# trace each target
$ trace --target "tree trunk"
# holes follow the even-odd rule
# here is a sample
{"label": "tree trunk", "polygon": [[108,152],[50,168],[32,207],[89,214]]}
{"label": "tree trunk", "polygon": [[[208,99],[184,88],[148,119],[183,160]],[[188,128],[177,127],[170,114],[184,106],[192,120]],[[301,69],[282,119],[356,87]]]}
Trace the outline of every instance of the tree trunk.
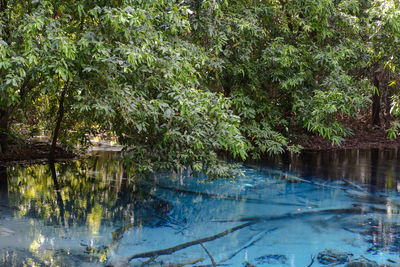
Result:
{"label": "tree trunk", "polygon": [[380,120],[381,100],[380,91],[379,93],[380,87],[379,73],[377,70],[374,74],[374,78],[373,82],[375,87],[376,87],[376,91],[374,93],[372,100],[373,101],[372,106],[372,125],[375,126],[380,126],[381,124]]}
{"label": "tree trunk", "polygon": [[9,113],[7,109],[0,109],[0,153],[6,153],[8,148],[8,135],[9,117]]}
{"label": "tree trunk", "polygon": [[49,155],[49,159],[50,161],[54,161],[54,156],[58,138],[62,120],[64,115],[64,103],[65,95],[67,90],[68,84],[64,86],[59,102],[59,106],[57,114],[57,118],[56,125],[53,132],[52,137],[52,141]]}

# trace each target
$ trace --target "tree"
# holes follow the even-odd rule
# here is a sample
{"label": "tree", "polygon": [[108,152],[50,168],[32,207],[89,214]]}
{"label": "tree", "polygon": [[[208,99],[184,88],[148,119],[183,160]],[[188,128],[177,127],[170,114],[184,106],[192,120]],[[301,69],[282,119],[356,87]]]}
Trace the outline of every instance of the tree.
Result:
{"label": "tree", "polygon": [[[42,1],[24,6],[17,1],[10,1],[2,13],[4,18],[15,17],[15,38],[20,42],[2,41],[3,60],[17,61],[28,53],[34,53],[34,59],[20,63],[24,67],[36,75],[31,90],[45,94],[39,97],[33,93],[26,99],[41,106],[35,107],[41,115],[43,128],[52,131],[52,152],[58,140],[71,142],[87,140],[87,134],[107,130],[118,135],[122,144],[134,148],[135,159],[142,170],[172,169],[179,172],[185,169],[195,172],[203,171],[212,176],[222,176],[232,174],[231,169],[222,161],[218,159],[216,152],[222,150],[244,158],[246,154],[246,146],[238,129],[239,119],[229,111],[230,101],[223,96],[202,90],[198,84],[199,70],[206,58],[200,47],[186,41],[183,37],[190,32],[187,7],[178,1],[152,1]],[[19,65],[9,63],[0,76],[4,78],[2,110],[10,110],[14,104],[19,106],[22,114],[27,107],[20,105],[22,98],[13,96],[18,94],[28,72],[19,71]],[[3,127],[3,133],[8,134],[8,129]]]}
{"label": "tree", "polygon": [[[383,1],[377,0],[372,2],[370,7],[367,12],[369,21],[369,45],[371,57],[371,63],[373,75],[373,82],[376,88],[376,92],[374,95],[372,118],[374,125],[380,125],[381,99],[383,98],[387,116],[391,115],[398,116],[398,76],[397,67],[400,63],[400,59],[398,55],[400,51],[399,48],[400,26],[399,19],[400,3],[397,1]],[[398,135],[398,123],[394,122],[388,130],[389,137],[393,138]]]}
{"label": "tree", "polygon": [[0,32],[1,36],[0,45],[0,123],[0,144],[1,152],[4,153],[7,149],[8,138],[10,134],[9,128],[11,122],[15,117],[20,116],[19,109],[30,104],[31,97],[34,93],[34,89],[40,81],[41,77],[39,70],[35,67],[40,55],[40,46],[35,37],[37,27],[40,27],[40,22],[27,19],[31,16],[32,4],[30,1],[22,4],[17,1],[1,1],[0,8]]}
{"label": "tree", "polygon": [[211,81],[215,91],[221,91],[232,98],[234,113],[241,117],[242,134],[247,137],[251,153],[257,157],[263,152],[278,153],[285,149],[297,151],[298,147],[289,145],[297,129],[302,128],[319,134],[337,144],[352,133],[338,122],[337,116],[356,114],[369,103],[372,87],[366,77],[356,75],[368,63],[362,58],[367,54],[358,36],[360,26],[348,1],[339,2],[330,0],[310,1],[244,1],[190,1],[193,12],[191,19],[194,30],[193,41],[205,47],[210,59],[206,71],[205,82]]}
{"label": "tree", "polygon": [[[88,136],[103,132],[118,136],[138,170],[145,171],[172,170],[176,172],[188,171],[218,177],[232,174],[230,167],[217,156],[222,151],[244,160],[248,154],[256,158],[265,153],[280,153],[286,150],[298,152],[300,148],[292,141],[303,134],[318,134],[337,145],[353,132],[341,122],[349,116],[359,117],[369,107],[372,111],[371,123],[380,125],[382,101],[385,105],[387,118],[391,101],[391,116],[398,114],[399,98],[396,92],[398,56],[398,1],[333,0],[265,1],[244,0],[224,1],[205,0],[201,1],[126,0],[114,1],[62,1],[52,0],[23,2],[10,0],[1,2],[0,79],[0,122],[1,152],[6,151],[8,139],[17,125],[52,132],[52,152],[57,144],[72,145],[77,142],[88,144]],[[390,137],[397,136],[399,124],[395,122],[389,132]],[[26,120],[35,113],[41,122],[31,123]]]}

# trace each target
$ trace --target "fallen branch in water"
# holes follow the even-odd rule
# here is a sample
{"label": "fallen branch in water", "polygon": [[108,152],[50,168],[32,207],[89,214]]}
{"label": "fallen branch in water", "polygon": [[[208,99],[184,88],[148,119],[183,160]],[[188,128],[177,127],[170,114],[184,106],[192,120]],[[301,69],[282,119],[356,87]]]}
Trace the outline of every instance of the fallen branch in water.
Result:
{"label": "fallen branch in water", "polygon": [[[170,263],[164,266],[182,267],[189,265],[193,265],[198,263],[204,261],[204,258],[199,258],[197,259],[182,263]],[[148,266],[149,264],[150,263],[156,259],[157,258],[156,256],[142,263],[141,266],[142,267]],[[113,265],[108,265],[105,267],[109,267]],[[127,265],[123,265],[124,267]]]}
{"label": "fallen branch in water", "polygon": [[198,259],[197,259],[183,263],[180,263],[173,265],[177,267],[182,267],[188,265],[193,265],[200,262],[204,261],[204,258],[200,258]]}
{"label": "fallen branch in water", "polygon": [[311,267],[313,264],[315,260],[315,255],[311,255],[311,261],[309,265],[306,267]]}
{"label": "fallen branch in water", "polygon": [[[290,180],[307,183],[317,186],[326,188],[330,188],[344,191],[350,195],[350,197],[354,197],[362,199],[367,198],[369,202],[381,204],[387,204],[386,196],[378,196],[369,192],[365,189],[359,185],[346,179],[343,179],[347,187],[335,186],[319,183],[311,180],[307,180],[285,172],[274,170],[269,170],[268,172],[260,170],[261,172],[272,175],[279,175],[286,180]],[[356,192],[361,193],[365,193],[365,197],[359,196],[354,196],[356,195],[350,191],[352,187]],[[400,208],[400,204],[394,203],[390,203],[395,207]]]}
{"label": "fallen branch in water", "polygon": [[139,258],[148,258],[156,256],[167,255],[173,254],[177,251],[184,249],[188,247],[212,241],[225,236],[236,231],[252,225],[253,225],[259,221],[251,221],[231,228],[219,233],[218,234],[203,238],[196,240],[191,241],[172,247],[164,249],[146,252],[135,254],[121,258],[119,261],[124,262],[129,262],[134,259]]}
{"label": "fallen branch in water", "polygon": [[257,242],[263,238],[266,233],[269,233],[278,229],[279,228],[273,228],[273,229],[262,231],[253,236],[244,246],[238,249],[229,255],[225,258],[220,261],[221,262],[225,262],[231,259],[237,255],[239,253],[245,249],[253,245]]}
{"label": "fallen branch in water", "polygon": [[317,186],[325,188],[330,188],[334,189],[345,190],[345,188],[341,187],[324,184],[311,180],[304,179],[297,176],[289,173],[287,172],[269,169],[267,170],[258,170],[258,171],[270,176],[278,176],[283,178],[284,180],[289,181],[293,181],[311,184]]}
{"label": "fallen branch in water", "polygon": [[158,256],[154,256],[152,257],[148,260],[142,263],[141,266],[142,267],[148,266],[148,264],[152,262],[156,259],[157,259]]}
{"label": "fallen branch in water", "polygon": [[211,254],[207,249],[201,242],[200,244],[201,246],[205,251],[209,257],[212,263],[212,266],[215,267],[216,267],[216,263],[214,259]]}
{"label": "fallen branch in water", "polygon": [[389,205],[396,208],[400,209],[400,204],[392,201],[389,199],[387,199],[387,196],[383,196],[375,195],[369,192],[365,192],[365,193],[353,190],[355,191],[351,192],[349,189],[349,191],[346,191],[351,198],[360,203],[364,204],[369,203],[367,204],[377,205],[375,204],[381,205],[385,205],[383,206]]}
{"label": "fallen branch in water", "polygon": [[[191,267],[212,267],[212,265],[208,265],[210,264],[206,265],[194,265]],[[222,264],[217,263],[216,266],[232,266],[232,264],[224,264],[220,263]]]}
{"label": "fallen branch in water", "polygon": [[346,185],[350,186],[355,189],[362,192],[367,192],[366,190],[359,185],[349,180],[345,179],[342,180],[346,183]]}
{"label": "fallen branch in water", "polygon": [[253,217],[245,218],[234,220],[226,220],[222,222],[232,222],[247,221],[246,223],[236,226],[219,233],[215,235],[191,241],[172,247],[164,249],[139,253],[124,257],[119,260],[121,262],[129,262],[134,259],[141,258],[148,258],[157,257],[163,255],[170,255],[178,251],[194,245],[200,245],[203,243],[209,242],[225,236],[236,231],[255,224],[259,222],[264,221],[278,220],[288,218],[295,218],[308,215],[313,215],[343,213],[352,213],[361,214],[367,212],[360,208],[341,208],[339,209],[323,209],[300,212],[291,213],[278,216],[262,217]]}

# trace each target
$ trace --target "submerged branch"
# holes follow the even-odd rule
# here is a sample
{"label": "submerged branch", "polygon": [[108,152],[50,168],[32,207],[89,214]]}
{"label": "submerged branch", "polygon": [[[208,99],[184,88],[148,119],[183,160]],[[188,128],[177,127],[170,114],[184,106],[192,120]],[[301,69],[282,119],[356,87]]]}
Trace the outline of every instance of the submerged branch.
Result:
{"label": "submerged branch", "polygon": [[[283,176],[287,180],[292,180],[300,182],[308,183],[316,186],[324,188],[328,188],[345,191],[351,197],[357,199],[362,200],[362,203],[369,202],[376,204],[383,204],[387,205],[388,201],[385,196],[381,196],[373,194],[365,189],[361,186],[351,181],[344,179],[342,180],[346,183],[346,187],[329,185],[307,180],[296,176],[291,174],[280,171],[271,171],[269,172],[273,175],[279,175]],[[394,207],[400,208],[400,204],[394,202],[389,203]],[[358,195],[362,193],[364,195]]]}
{"label": "submerged branch", "polygon": [[315,255],[311,255],[311,261],[309,265],[306,267],[311,267],[313,264],[315,260],[316,255],[315,257]]}
{"label": "submerged branch", "polygon": [[216,263],[213,257],[206,247],[201,243],[200,244],[201,246],[205,251],[209,257],[212,263],[212,266],[215,267],[216,267]]}
{"label": "submerged branch", "polygon": [[[168,266],[179,267],[183,267],[188,265],[192,265],[192,266],[205,260],[203,259],[205,258],[200,258],[196,259],[181,263],[172,263],[165,265]],[[149,259],[150,260],[144,261],[141,265],[141,267],[149,266],[149,263],[153,262],[158,256],[155,256]],[[112,265],[107,265],[107,267],[111,266]],[[218,266],[218,265],[219,264],[215,265]]]}
{"label": "submerged branch", "polygon": [[[191,267],[212,267],[212,265],[194,265]],[[232,264],[227,264],[217,263],[216,266],[232,266]]]}
{"label": "submerged branch", "polygon": [[279,228],[273,228],[273,229],[262,231],[253,236],[244,246],[238,249],[225,258],[220,261],[221,262],[225,262],[231,259],[237,255],[239,253],[245,249],[253,245],[257,242],[263,238],[266,233],[269,233],[278,229]]}
{"label": "submerged branch", "polygon": [[[253,237],[245,246],[236,251],[221,262],[217,264],[203,244],[225,236],[233,232],[257,223],[262,222],[302,217],[305,216],[310,216],[328,214],[365,214],[370,212],[374,212],[374,210],[357,207],[346,207],[344,208],[322,209],[305,210],[305,211],[288,213],[276,216],[258,216],[234,219],[232,220],[220,220],[214,222],[246,222],[242,224],[226,230],[215,235],[184,243],[169,248],[145,252],[135,254],[121,258],[121,262],[129,262],[134,259],[143,258],[150,258],[150,260],[144,261],[147,263],[153,261],[158,257],[164,255],[170,255],[180,250],[196,245],[201,245],[211,260],[213,267],[218,266],[222,263],[230,259],[246,248],[252,245],[261,239],[266,232],[266,231],[261,232]],[[125,231],[137,225],[137,223],[119,228],[113,232],[113,244],[117,243],[122,237]],[[167,187],[162,187],[162,188],[179,192],[206,196],[212,198],[221,198],[220,196],[212,194],[197,192]],[[240,200],[240,199],[229,196],[222,198],[230,200]],[[314,260],[313,257],[310,264],[313,264]],[[336,188],[340,190],[344,188]],[[245,201],[249,201],[249,199],[245,199]],[[273,229],[268,231],[273,231]]]}
{"label": "submerged branch", "polygon": [[134,259],[139,258],[147,258],[157,256],[165,255],[169,255],[175,253],[175,252],[186,248],[192,246],[212,241],[225,236],[238,230],[245,228],[254,224],[258,222],[256,221],[251,221],[228,229],[215,235],[191,241],[172,247],[165,249],[158,250],[145,252],[131,255],[120,259],[124,262],[128,262]]}
{"label": "submerged branch", "polygon": [[141,267],[149,266],[147,265],[152,262],[156,259],[157,259],[158,256],[154,256],[149,259],[150,260],[144,261],[141,265]]}
{"label": "submerged branch", "polygon": [[[181,263],[175,263],[171,266],[178,267],[183,267],[189,265],[193,265],[198,263],[204,261],[204,258],[200,258],[198,259],[192,260],[187,262]],[[168,266],[170,266],[169,264]]]}
{"label": "submerged branch", "polygon": [[368,192],[364,189],[359,185],[349,180],[345,179],[342,180],[347,184],[345,185],[347,185],[359,191],[364,192]]}

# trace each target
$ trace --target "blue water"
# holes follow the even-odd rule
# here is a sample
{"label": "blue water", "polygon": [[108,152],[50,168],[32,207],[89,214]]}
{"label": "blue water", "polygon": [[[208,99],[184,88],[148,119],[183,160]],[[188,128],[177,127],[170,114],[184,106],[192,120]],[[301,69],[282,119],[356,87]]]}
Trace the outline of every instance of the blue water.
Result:
{"label": "blue water", "polygon": [[[245,164],[242,168],[244,176],[235,180],[221,180],[210,182],[204,177],[198,178],[165,174],[155,174],[150,177],[140,177],[113,153],[103,153],[85,160],[55,164],[55,178],[49,165],[16,166],[1,170],[0,182],[0,266],[178,266],[183,263],[187,266],[212,266],[212,261],[223,266],[326,266],[317,259],[317,254],[327,249],[334,249],[351,254],[349,261],[363,260],[389,266],[400,266],[400,181],[396,171],[398,163],[392,152],[378,151],[377,162],[373,151],[350,151],[348,155],[328,155],[328,161],[319,159],[326,156],[310,155]],[[151,256],[134,258],[139,253],[163,250],[161,255],[150,260]],[[304,162],[314,162],[314,169]]]}

